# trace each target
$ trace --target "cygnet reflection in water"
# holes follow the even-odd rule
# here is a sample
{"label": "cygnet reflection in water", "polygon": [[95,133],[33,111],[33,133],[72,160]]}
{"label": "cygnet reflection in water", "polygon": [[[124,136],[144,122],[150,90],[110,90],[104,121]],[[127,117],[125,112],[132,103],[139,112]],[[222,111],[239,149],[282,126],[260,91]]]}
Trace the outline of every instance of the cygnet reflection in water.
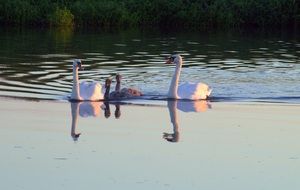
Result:
{"label": "cygnet reflection in water", "polygon": [[[105,118],[109,118],[111,116],[110,105],[110,104],[114,104],[112,103],[107,102],[109,101],[105,101],[104,104],[105,105],[104,108],[104,114]],[[115,112],[114,114],[116,119],[119,119],[121,115],[120,104],[120,102],[116,102],[115,104],[114,102],[115,108]]]}

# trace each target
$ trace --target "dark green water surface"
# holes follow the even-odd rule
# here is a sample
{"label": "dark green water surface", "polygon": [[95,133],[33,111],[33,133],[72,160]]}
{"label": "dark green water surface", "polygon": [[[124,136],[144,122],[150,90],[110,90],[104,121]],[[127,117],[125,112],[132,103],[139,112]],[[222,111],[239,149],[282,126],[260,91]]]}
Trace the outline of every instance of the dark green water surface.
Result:
{"label": "dark green water surface", "polygon": [[184,67],[181,74],[181,82],[205,82],[213,88],[212,98],[216,100],[269,101],[300,102],[300,38],[299,32],[291,31],[282,32],[276,31],[236,31],[232,32],[216,31],[207,32],[191,31],[159,31],[151,29],[137,30],[110,30],[64,29],[0,29],[0,96],[6,96],[58,100],[67,99],[72,87],[72,59],[81,58],[86,69],[79,74],[80,80],[96,80],[103,84],[106,78],[117,73],[123,74],[123,85],[140,88],[146,95],[163,98],[167,92],[172,75],[174,71],[174,66],[164,64],[165,58],[174,52],[180,53],[184,58]]}

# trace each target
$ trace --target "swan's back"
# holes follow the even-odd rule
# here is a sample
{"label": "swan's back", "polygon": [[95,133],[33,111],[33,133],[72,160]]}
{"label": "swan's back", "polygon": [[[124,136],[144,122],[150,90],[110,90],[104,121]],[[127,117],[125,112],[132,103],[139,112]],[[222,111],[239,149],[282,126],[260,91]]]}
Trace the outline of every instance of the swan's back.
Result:
{"label": "swan's back", "polygon": [[132,88],[124,88],[120,91],[123,93],[129,96],[134,97],[138,96],[142,96],[141,90],[140,92],[138,89]]}
{"label": "swan's back", "polygon": [[95,101],[99,100],[103,100],[103,96],[102,87],[99,83],[95,82],[91,82],[83,81],[85,82],[81,82],[79,86],[80,90],[80,95],[83,100]]}
{"label": "swan's back", "polygon": [[141,96],[142,96],[141,90],[140,92],[139,90],[132,88],[124,88],[119,91],[115,91],[110,93],[110,98],[113,99],[128,98],[136,97]]}
{"label": "swan's back", "polygon": [[183,84],[181,84],[178,88],[178,95],[180,99],[198,100],[202,99],[203,100],[207,99],[208,96],[210,96],[212,90],[211,90],[209,86],[203,83],[193,83],[187,82]]}

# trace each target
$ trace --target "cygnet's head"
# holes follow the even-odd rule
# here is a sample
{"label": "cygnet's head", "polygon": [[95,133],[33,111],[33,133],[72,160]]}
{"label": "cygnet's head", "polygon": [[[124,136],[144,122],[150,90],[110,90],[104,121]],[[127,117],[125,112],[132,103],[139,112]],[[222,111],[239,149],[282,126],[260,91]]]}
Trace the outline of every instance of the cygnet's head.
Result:
{"label": "cygnet's head", "polygon": [[105,81],[105,85],[106,89],[108,86],[109,88],[112,82],[112,79],[111,78],[107,78]]}
{"label": "cygnet's head", "polygon": [[119,84],[121,81],[122,77],[119,73],[117,74],[116,75],[116,80]]}
{"label": "cygnet's head", "polygon": [[177,65],[178,63],[182,63],[182,57],[178,54],[174,54],[169,57],[168,58],[166,62],[166,64],[172,64],[172,63]]}
{"label": "cygnet's head", "polygon": [[75,59],[73,62],[73,67],[80,69],[84,68],[82,66],[82,61],[79,59]]}

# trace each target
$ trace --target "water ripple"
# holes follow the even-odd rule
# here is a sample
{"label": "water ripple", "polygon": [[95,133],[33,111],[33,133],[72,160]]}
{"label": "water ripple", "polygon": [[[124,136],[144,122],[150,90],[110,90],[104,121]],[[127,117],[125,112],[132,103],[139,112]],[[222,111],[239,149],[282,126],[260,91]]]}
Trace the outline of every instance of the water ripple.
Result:
{"label": "water ripple", "polygon": [[[143,33],[132,35],[110,36],[113,34],[99,35],[79,35],[74,37],[73,41],[67,42],[58,42],[51,39],[47,43],[50,47],[39,45],[32,47],[32,41],[24,42],[23,47],[18,44],[12,44],[9,50],[5,46],[0,47],[0,96],[8,96],[43,99],[64,99],[69,95],[72,88],[72,61],[76,58],[82,59],[85,70],[79,72],[79,80],[98,81],[103,84],[105,79],[118,73],[123,74],[123,86],[131,86],[140,88],[145,94],[165,97],[174,71],[174,65],[165,65],[165,60],[173,52],[179,53],[183,56],[184,64],[181,74],[181,81],[204,82],[213,87],[213,97],[224,100],[225,96],[233,100],[249,99],[258,100],[271,99],[279,101],[281,96],[283,101],[296,101],[300,91],[299,81],[300,77],[300,44],[296,39],[285,40],[266,37],[262,39],[254,37],[249,41],[248,37],[244,38],[235,37],[229,40],[227,36],[205,38],[196,33],[189,35],[176,35],[176,37],[168,37],[152,34],[145,37]],[[39,44],[42,39],[32,36],[32,40]],[[88,42],[89,36],[93,39]]]}

